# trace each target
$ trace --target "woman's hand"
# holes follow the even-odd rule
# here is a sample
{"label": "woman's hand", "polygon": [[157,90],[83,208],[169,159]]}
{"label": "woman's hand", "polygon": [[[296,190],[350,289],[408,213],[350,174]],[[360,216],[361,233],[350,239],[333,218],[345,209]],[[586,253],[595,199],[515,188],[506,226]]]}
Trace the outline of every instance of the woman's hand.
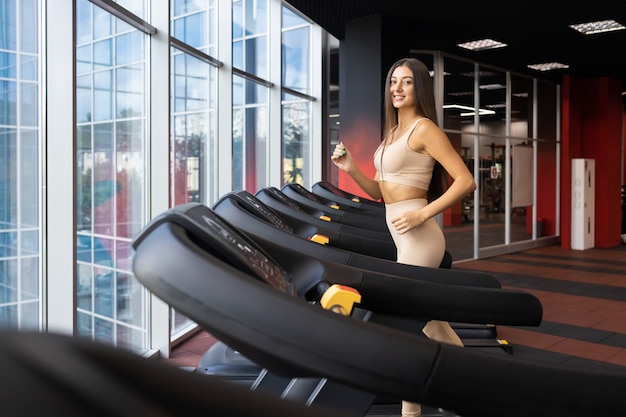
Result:
{"label": "woman's hand", "polygon": [[352,155],[342,142],[339,142],[336,146],[333,153],[331,157],[331,161],[340,169],[344,171],[349,173],[353,167],[354,163]]}
{"label": "woman's hand", "polygon": [[391,223],[395,228],[398,234],[403,234],[407,232],[416,227],[418,227],[423,224],[426,219],[422,219],[421,210],[414,210],[403,213],[401,216],[392,219]]}

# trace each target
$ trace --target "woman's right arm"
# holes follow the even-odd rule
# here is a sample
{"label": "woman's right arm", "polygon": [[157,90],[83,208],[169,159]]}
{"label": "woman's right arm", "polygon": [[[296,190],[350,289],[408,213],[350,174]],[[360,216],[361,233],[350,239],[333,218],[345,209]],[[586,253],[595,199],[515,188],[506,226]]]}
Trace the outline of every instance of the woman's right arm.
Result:
{"label": "woman's right arm", "polygon": [[340,169],[350,175],[363,191],[369,195],[373,200],[380,200],[382,197],[379,184],[375,179],[370,178],[363,173],[356,164],[350,152],[341,141],[336,146],[332,156],[331,157],[332,162]]}

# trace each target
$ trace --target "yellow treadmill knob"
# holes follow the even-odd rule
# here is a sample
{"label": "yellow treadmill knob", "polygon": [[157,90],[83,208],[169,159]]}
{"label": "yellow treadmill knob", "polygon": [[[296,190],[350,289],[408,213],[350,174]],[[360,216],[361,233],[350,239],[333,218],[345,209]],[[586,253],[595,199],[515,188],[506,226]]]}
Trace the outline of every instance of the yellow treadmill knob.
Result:
{"label": "yellow treadmill knob", "polygon": [[334,284],[321,296],[320,303],[323,308],[346,316],[351,314],[355,303],[360,303],[361,299],[361,294],[354,288],[338,284]]}
{"label": "yellow treadmill knob", "polygon": [[321,244],[327,244],[329,243],[329,239],[327,236],[318,234],[314,234],[316,235],[311,236],[308,240]]}

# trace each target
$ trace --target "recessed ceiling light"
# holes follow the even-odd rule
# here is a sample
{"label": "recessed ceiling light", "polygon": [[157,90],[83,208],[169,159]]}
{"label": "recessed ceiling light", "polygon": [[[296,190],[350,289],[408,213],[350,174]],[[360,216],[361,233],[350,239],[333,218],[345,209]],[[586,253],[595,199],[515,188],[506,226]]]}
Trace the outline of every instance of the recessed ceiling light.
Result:
{"label": "recessed ceiling light", "polygon": [[447,95],[452,96],[470,96],[474,95],[474,92],[472,91],[462,91],[460,92],[453,92],[447,93]]}
{"label": "recessed ceiling light", "polygon": [[604,21],[599,21],[577,24],[573,25],[569,25],[569,27],[578,31],[586,35],[601,33],[606,32],[626,29],[626,27],[619,23],[614,20],[602,20]]}
{"label": "recessed ceiling light", "polygon": [[502,89],[506,88],[506,86],[501,84],[495,83],[491,83],[493,84],[487,84],[479,85],[479,89],[486,90],[491,90]]}
{"label": "recessed ceiling light", "polygon": [[466,49],[475,51],[505,47],[507,44],[497,41],[490,39],[484,39],[459,44],[456,46]]}
{"label": "recessed ceiling light", "polygon": [[[463,105],[453,104],[449,104],[442,107],[445,109],[470,110],[467,112],[463,112],[459,113],[459,115],[464,117],[468,116],[472,116],[476,113],[474,107],[467,106]],[[479,115],[490,115],[495,114],[495,111],[486,109],[479,108]]]}
{"label": "recessed ceiling light", "polygon": [[489,104],[484,107],[486,107],[490,109],[506,108],[506,103],[497,103],[495,104]]}
{"label": "recessed ceiling light", "polygon": [[569,65],[556,62],[551,62],[549,63],[533,64],[526,66],[529,68],[540,71],[548,71],[558,69],[564,69],[569,68]]}

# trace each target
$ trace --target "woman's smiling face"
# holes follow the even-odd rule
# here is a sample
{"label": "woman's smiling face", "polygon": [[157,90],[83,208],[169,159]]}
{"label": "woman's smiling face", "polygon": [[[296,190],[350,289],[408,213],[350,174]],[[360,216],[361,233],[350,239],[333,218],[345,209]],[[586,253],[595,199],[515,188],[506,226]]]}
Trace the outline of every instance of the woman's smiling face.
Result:
{"label": "woman's smiling face", "polygon": [[395,108],[410,107],[414,107],[415,103],[414,78],[411,69],[406,66],[398,66],[392,73],[390,81],[390,86],[391,102]]}

